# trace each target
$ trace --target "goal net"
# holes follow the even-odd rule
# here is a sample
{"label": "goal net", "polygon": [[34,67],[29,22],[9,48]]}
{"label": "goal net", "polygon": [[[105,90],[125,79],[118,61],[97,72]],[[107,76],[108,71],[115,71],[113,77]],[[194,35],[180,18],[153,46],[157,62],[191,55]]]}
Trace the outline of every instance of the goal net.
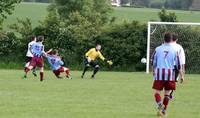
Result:
{"label": "goal net", "polygon": [[162,44],[164,35],[167,32],[176,33],[178,36],[178,43],[183,46],[184,50],[185,50],[186,60],[186,73],[200,73],[200,23],[192,23],[174,22],[148,22],[148,30],[147,49],[147,55],[146,72],[148,73],[152,70],[150,62],[152,54],[156,47]]}

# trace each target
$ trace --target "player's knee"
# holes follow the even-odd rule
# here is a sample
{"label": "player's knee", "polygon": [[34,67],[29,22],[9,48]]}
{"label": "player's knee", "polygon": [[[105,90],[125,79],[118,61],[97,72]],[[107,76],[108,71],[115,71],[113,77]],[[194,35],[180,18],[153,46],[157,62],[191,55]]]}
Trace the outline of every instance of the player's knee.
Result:
{"label": "player's knee", "polygon": [[86,67],[90,67],[90,64],[86,64]]}
{"label": "player's knee", "polygon": [[164,93],[164,95],[170,95],[171,91],[172,90],[165,90]]}
{"label": "player's knee", "polygon": [[42,66],[40,69],[40,72],[44,72],[44,68]]}
{"label": "player's knee", "polygon": [[96,64],[95,69],[99,69],[98,70],[101,68],[99,67],[101,66],[97,65]]}
{"label": "player's knee", "polygon": [[160,94],[160,91],[158,90],[154,90],[154,96],[156,94]]}

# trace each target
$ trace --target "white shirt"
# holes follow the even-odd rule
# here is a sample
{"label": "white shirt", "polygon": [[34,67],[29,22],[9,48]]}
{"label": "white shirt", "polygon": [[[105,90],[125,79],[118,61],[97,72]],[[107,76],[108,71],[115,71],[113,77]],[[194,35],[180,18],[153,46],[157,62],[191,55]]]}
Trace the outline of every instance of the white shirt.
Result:
{"label": "white shirt", "polygon": [[29,41],[28,48],[26,55],[28,57],[33,57],[33,53],[32,55],[31,50],[33,44],[37,42],[35,41],[31,41],[30,43]]}
{"label": "white shirt", "polygon": [[178,45],[175,41],[173,44],[172,42],[172,45],[176,51],[177,51],[180,58],[181,64],[185,65],[185,61],[186,61],[185,57],[185,53],[183,48],[179,43]]}

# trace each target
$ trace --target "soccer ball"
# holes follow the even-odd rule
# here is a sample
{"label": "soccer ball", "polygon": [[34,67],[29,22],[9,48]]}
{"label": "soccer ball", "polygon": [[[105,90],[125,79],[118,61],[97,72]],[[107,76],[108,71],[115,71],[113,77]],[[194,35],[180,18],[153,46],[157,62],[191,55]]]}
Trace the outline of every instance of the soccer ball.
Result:
{"label": "soccer ball", "polygon": [[147,61],[146,58],[142,58],[141,61],[141,63],[146,64]]}

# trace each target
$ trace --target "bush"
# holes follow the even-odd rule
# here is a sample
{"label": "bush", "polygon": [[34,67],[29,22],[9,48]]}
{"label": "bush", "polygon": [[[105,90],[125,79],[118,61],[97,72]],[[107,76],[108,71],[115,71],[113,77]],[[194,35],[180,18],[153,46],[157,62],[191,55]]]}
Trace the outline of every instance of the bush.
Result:
{"label": "bush", "polygon": [[131,22],[133,23],[124,23],[119,25],[115,25],[109,28],[106,28],[106,29],[98,39],[102,44],[103,46],[103,51],[106,56],[114,61],[114,68],[118,70],[144,70],[144,66],[140,63],[140,59],[146,55],[146,36],[147,34],[146,29],[146,25],[142,25],[135,21]]}

